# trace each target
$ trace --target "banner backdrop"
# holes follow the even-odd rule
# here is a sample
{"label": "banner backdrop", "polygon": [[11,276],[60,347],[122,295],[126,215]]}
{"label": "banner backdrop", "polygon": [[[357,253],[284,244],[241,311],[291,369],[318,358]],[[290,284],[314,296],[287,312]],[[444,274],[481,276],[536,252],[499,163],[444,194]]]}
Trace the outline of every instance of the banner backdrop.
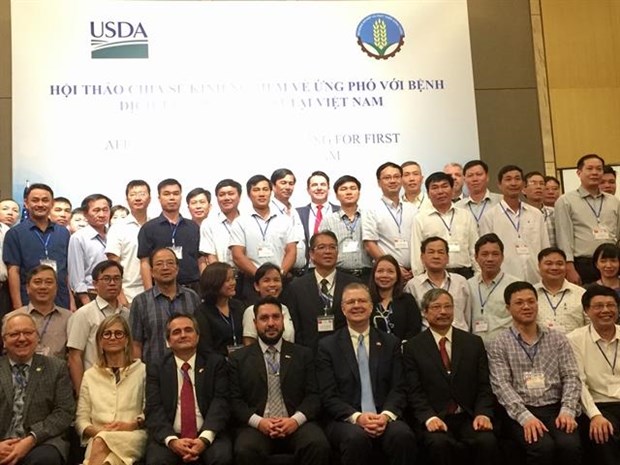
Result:
{"label": "banner backdrop", "polygon": [[92,192],[108,193],[116,203],[123,203],[125,183],[134,178],[146,179],[153,186],[166,177],[178,178],[186,192],[195,187],[213,188],[221,178],[231,177],[244,184],[249,176],[259,173],[269,176],[274,169],[287,166],[297,174],[298,186],[293,201],[306,204],[305,179],[314,170],[324,170],[333,180],[347,173],[360,178],[365,199],[377,196],[375,168],[384,161],[418,160],[426,174],[441,169],[447,161],[463,162],[479,156],[466,0],[239,2],[12,0],[13,92],[13,157],[14,197],[21,198],[25,181],[49,183],[58,194],[78,202]]}

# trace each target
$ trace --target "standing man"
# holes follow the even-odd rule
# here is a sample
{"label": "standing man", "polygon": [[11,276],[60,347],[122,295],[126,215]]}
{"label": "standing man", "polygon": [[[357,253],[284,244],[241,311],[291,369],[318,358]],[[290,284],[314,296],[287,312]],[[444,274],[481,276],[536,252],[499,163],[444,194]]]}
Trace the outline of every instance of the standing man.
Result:
{"label": "standing man", "polygon": [[181,464],[189,462],[204,465],[229,465],[232,461],[232,444],[224,431],[229,417],[228,394],[228,381],[225,358],[214,353],[204,354],[196,352],[199,338],[197,321],[191,316],[173,314],[166,324],[166,339],[172,352],[165,357],[161,363],[147,365],[145,418],[150,440],[146,452],[146,465],[162,465]]}
{"label": "standing man", "polygon": [[29,271],[42,264],[50,265],[56,272],[58,280],[58,290],[55,301],[57,305],[66,308],[70,308],[70,301],[68,285],[68,271],[67,260],[69,241],[69,233],[65,227],[53,223],[48,219],[54,196],[52,189],[44,184],[35,183],[29,186],[26,191],[24,201],[28,214],[28,218],[8,231],[5,236],[3,248],[3,259],[8,269],[8,281],[13,310],[28,304],[28,298],[26,288],[26,276]]}
{"label": "standing man", "polygon": [[513,320],[513,326],[501,333],[489,347],[489,364],[493,391],[509,416],[508,429],[511,437],[526,451],[526,465],[547,465],[555,461],[564,465],[577,465],[581,463],[582,451],[575,418],[578,412],[581,387],[576,360],[566,336],[559,332],[539,326],[536,319],[538,311],[536,290],[530,283],[518,281],[507,286],[504,294],[505,302]]}
{"label": "standing man", "polygon": [[65,363],[54,357],[47,357],[36,354],[36,349],[39,341],[36,323],[29,314],[16,314],[7,319],[2,329],[2,337],[7,355],[0,358],[0,383],[3,387],[3,394],[0,399],[0,458],[2,464],[20,464],[63,465],[66,461],[69,450],[69,444],[64,438],[66,432],[74,420],[75,404]]}
{"label": "standing man", "polygon": [[72,290],[76,297],[78,306],[85,305],[96,297],[92,280],[92,273],[97,264],[107,259],[105,253],[107,233],[112,203],[109,198],[101,194],[91,194],[84,199],[81,206],[88,224],[85,228],[76,231],[71,237],[69,244],[68,260],[69,264],[69,279]]}
{"label": "standing man", "polygon": [[600,184],[600,189],[601,191],[615,196],[616,192],[616,178],[617,174],[615,170],[612,166],[608,165],[604,165],[603,169],[603,173]]}
{"label": "standing man", "polygon": [[108,259],[118,261],[124,268],[122,290],[118,300],[125,306],[129,306],[136,295],[144,291],[144,286],[142,281],[140,261],[138,257],[138,238],[139,230],[148,221],[147,211],[151,198],[150,186],[144,180],[132,180],[127,184],[125,192],[127,204],[130,210],[130,214],[125,220],[114,225],[109,231],[105,251]]}
{"label": "standing man", "polygon": [[322,171],[315,171],[307,178],[307,190],[312,202],[305,206],[297,208],[304,230],[306,246],[311,236],[319,231],[322,220],[331,213],[338,210],[338,206],[328,202],[328,197],[330,185],[330,180],[327,174]]}
{"label": "standing man", "polygon": [[192,221],[184,218],[180,213],[182,190],[181,184],[177,180],[169,178],[158,183],[158,197],[162,210],[160,216],[147,222],[139,231],[138,240],[138,257],[141,262],[141,271],[144,288],[149,290],[153,285],[149,257],[156,248],[169,247],[173,250],[179,261],[179,267],[178,282],[183,286],[189,287],[198,292],[200,272],[204,265],[204,260],[199,255],[200,227]]}
{"label": "standing man", "polygon": [[310,240],[310,257],[315,265],[314,270],[299,278],[292,281],[284,292],[282,299],[288,308],[294,323],[296,342],[316,351],[319,339],[332,333],[346,324],[340,309],[343,289],[350,283],[359,281],[355,276],[341,272],[336,269],[338,258],[338,242],[334,233],[330,231],[324,231],[312,236]]}
{"label": "standing man", "polygon": [[410,243],[413,220],[416,215],[416,208],[410,203],[401,201],[400,197],[403,169],[398,165],[392,162],[386,162],[379,166],[376,172],[377,181],[383,196],[377,204],[366,212],[362,219],[362,237],[366,251],[371,258],[375,260],[386,254],[392,255],[400,265],[402,277],[405,282],[414,277],[411,268],[411,252]]}
{"label": "standing man", "polygon": [[346,175],[339,178],[334,184],[334,190],[340,203],[340,209],[325,218],[321,225],[321,231],[331,231],[336,235],[339,247],[338,254],[338,269],[359,278],[363,282],[368,282],[372,266],[372,261],[362,246],[362,214],[359,208],[358,203],[360,197],[361,185],[360,181],[352,176]]}
{"label": "standing man", "polygon": [[96,298],[76,311],[69,320],[67,329],[68,365],[75,392],[79,393],[84,371],[97,363],[98,359],[96,335],[99,324],[108,316],[119,313],[128,320],[129,314],[128,309],[120,304],[118,297],[121,291],[123,268],[117,261],[105,260],[95,266],[92,275],[92,281],[96,291]]}
{"label": "standing man", "polygon": [[424,179],[420,165],[414,161],[407,161],[401,164],[402,172],[402,187],[404,191],[402,198],[402,202],[410,202],[415,206],[417,211],[419,211],[424,208],[429,208],[431,205],[427,195],[422,190]]}
{"label": "standing man", "polygon": [[549,239],[550,246],[556,246],[555,221],[554,208],[543,204],[545,180],[542,174],[536,171],[532,171],[525,175],[525,186],[523,190],[523,194],[526,202],[540,211],[543,215]]}
{"label": "standing man", "polygon": [[422,241],[428,237],[437,236],[445,239],[448,243],[449,256],[448,271],[460,274],[467,279],[473,276],[475,260],[475,243],[478,238],[478,233],[476,225],[470,213],[460,208],[455,208],[452,203],[453,179],[450,175],[440,172],[435,172],[426,179],[426,189],[432,204],[434,208],[418,213],[413,222],[411,241],[411,258],[414,274],[421,274],[424,270],[419,253]]}
{"label": "standing man", "polygon": [[468,192],[468,196],[457,202],[456,206],[462,208],[469,210],[479,228],[482,216],[501,201],[501,195],[490,192],[488,188],[489,179],[488,170],[488,166],[483,160],[470,160],[465,164],[463,169],[464,175],[464,181],[467,187]]}
{"label": "standing man", "polygon": [[582,299],[584,310],[592,323],[569,333],[568,338],[576,357],[582,382],[581,401],[585,415],[589,418],[589,436],[596,464],[615,465],[620,463],[620,375],[616,369],[617,349],[620,338],[620,327],[616,324],[620,299],[614,290],[603,286],[593,285],[585,293]]}
{"label": "standing man", "polygon": [[555,207],[556,202],[562,193],[560,183],[558,179],[552,176],[545,176],[545,186],[543,195],[543,199],[544,205],[551,207]]}
{"label": "standing man", "polygon": [[483,218],[480,223],[480,234],[495,233],[501,238],[505,248],[504,253],[506,259],[503,266],[504,271],[524,281],[534,283],[538,281],[540,277],[537,264],[537,255],[543,249],[549,247],[549,241],[543,215],[539,210],[521,201],[520,197],[524,186],[522,169],[514,165],[506,165],[499,170],[498,178],[499,187],[503,195],[502,201],[491,209]]}
{"label": "standing man", "polygon": [[463,168],[459,163],[451,162],[444,166],[443,172],[451,176],[453,180],[453,185],[452,202],[456,203],[464,198],[463,187],[464,182],[463,175]]}
{"label": "standing man", "polygon": [[193,189],[187,194],[186,199],[187,206],[192,220],[200,227],[203,221],[206,220],[209,214],[211,206],[211,192],[203,188],[198,187]]}
{"label": "standing man", "polygon": [[296,463],[302,465],[328,465],[330,457],[330,446],[321,428],[316,422],[321,407],[317,384],[312,350],[283,340],[284,324],[281,305],[275,297],[270,296],[262,299],[254,305],[254,322],[258,337],[258,342],[234,352],[230,359],[230,394],[233,417],[240,426],[235,441],[235,464],[240,465],[261,465],[267,463],[267,457],[277,450],[293,451]]}
{"label": "standing man", "polygon": [[604,160],[596,154],[588,154],[581,157],[577,163],[577,171],[581,184],[577,190],[564,194],[557,200],[555,208],[555,220],[557,241],[558,247],[567,254],[567,279],[574,284],[588,284],[598,280],[598,273],[592,262],[592,255],[597,246],[603,243],[616,243],[620,237],[620,201],[614,196],[601,192],[599,186],[603,171]]}
{"label": "standing man", "polygon": [[193,315],[201,302],[200,298],[196,292],[177,283],[177,278],[179,270],[179,260],[172,249],[166,247],[156,249],[149,258],[150,272],[154,282],[153,287],[136,296],[133,301],[129,315],[129,322],[133,338],[133,354],[135,358],[141,358],[145,364],[160,363],[169,350],[166,344],[165,336],[166,322],[171,315],[178,314]]}
{"label": "standing man", "polygon": [[371,327],[372,300],[368,288],[360,283],[351,283],[343,290],[342,309],[348,325],[320,341],[317,359],[317,377],[323,405],[328,421],[325,431],[332,445],[340,454],[340,462],[344,465],[369,465],[373,463],[373,449],[377,446],[391,465],[410,465],[415,462],[416,442],[414,434],[404,421],[400,420],[406,401],[402,369],[401,342],[394,336]]}
{"label": "standing man", "polygon": [[434,465],[462,463],[455,457],[454,442],[467,444],[473,453],[475,464],[495,465],[500,463],[499,449],[493,430],[492,418],[495,401],[490,384],[487,357],[483,342],[479,337],[452,327],[454,304],[449,292],[442,289],[432,289],[424,295],[421,304],[429,329],[416,336],[405,344],[403,357],[409,395],[409,405],[412,409],[424,442],[429,450],[429,457]]}
{"label": "standing man", "polygon": [[69,199],[62,197],[54,197],[53,204],[49,216],[49,220],[61,226],[68,227],[71,217],[72,205]]}

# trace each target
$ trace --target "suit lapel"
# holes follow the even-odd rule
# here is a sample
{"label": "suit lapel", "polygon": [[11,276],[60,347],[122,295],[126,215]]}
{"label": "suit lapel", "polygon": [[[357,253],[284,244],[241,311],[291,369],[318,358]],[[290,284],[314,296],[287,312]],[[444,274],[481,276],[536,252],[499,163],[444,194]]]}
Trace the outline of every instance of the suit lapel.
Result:
{"label": "suit lapel", "polygon": [[166,361],[162,367],[163,374],[162,381],[162,392],[169,392],[172,394],[167,398],[168,406],[167,411],[175,414],[177,406],[178,392],[178,378],[179,374],[177,373],[175,357],[171,355]]}
{"label": "suit lapel", "polygon": [[257,371],[262,384],[262,385],[267,386],[267,375],[265,358],[260,346],[258,343],[252,344],[252,350],[250,355],[252,363],[257,367]]}
{"label": "suit lapel", "polygon": [[461,336],[457,329],[453,328],[452,332],[451,355],[451,371],[452,377],[456,372],[461,360],[462,351],[461,348]]}
{"label": "suit lapel", "polygon": [[8,357],[4,356],[0,362],[0,383],[2,387],[6,401],[9,406],[13,404],[14,391],[12,375],[10,365]]}
{"label": "suit lapel", "polygon": [[45,376],[44,370],[44,366],[41,359],[39,355],[35,355],[29,370],[28,380],[26,388],[25,396],[24,409],[24,416],[26,416],[35,393],[39,386],[40,382],[42,376]]}
{"label": "suit lapel", "polygon": [[383,347],[381,335],[371,327],[369,334],[369,367],[371,378],[373,393],[377,393],[377,383],[379,367],[379,362],[383,355]]}
{"label": "suit lapel", "polygon": [[198,395],[201,394],[206,393],[205,378],[207,374],[206,361],[203,357],[197,354],[196,357],[194,372],[195,392],[197,393],[197,399],[199,406],[200,411],[206,414],[206,406],[203,404],[206,397],[205,395]]}
{"label": "suit lapel", "polygon": [[443,376],[447,378],[449,376],[443,364],[439,350],[439,349],[431,332],[428,328],[424,333],[424,344],[426,349],[430,355],[433,362],[439,371]]}
{"label": "suit lapel", "polygon": [[340,332],[338,339],[339,346],[354,376],[359,384],[360,380],[359,369],[356,356],[353,350],[353,346],[351,341],[351,337],[348,328],[342,328]]}
{"label": "suit lapel", "polygon": [[292,360],[292,347],[284,340],[281,347],[280,362],[280,385],[282,386],[284,382],[286,376],[288,372],[288,369]]}

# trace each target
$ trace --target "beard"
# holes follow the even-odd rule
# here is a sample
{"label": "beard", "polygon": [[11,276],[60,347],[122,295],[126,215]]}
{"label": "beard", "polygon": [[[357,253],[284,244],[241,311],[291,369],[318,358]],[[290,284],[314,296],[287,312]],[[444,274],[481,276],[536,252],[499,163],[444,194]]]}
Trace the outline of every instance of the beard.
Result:
{"label": "beard", "polygon": [[276,344],[282,337],[284,329],[283,328],[277,332],[277,334],[271,337],[269,336],[264,332],[258,334],[258,336],[261,340],[264,343],[269,346],[272,345]]}

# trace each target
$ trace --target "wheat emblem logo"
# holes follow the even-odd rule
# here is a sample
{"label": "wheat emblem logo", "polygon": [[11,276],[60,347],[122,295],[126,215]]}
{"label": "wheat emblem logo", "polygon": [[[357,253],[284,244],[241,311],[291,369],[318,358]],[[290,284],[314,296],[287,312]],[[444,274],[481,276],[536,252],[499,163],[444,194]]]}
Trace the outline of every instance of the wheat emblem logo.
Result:
{"label": "wheat emblem logo", "polygon": [[387,59],[394,56],[401,49],[404,44],[404,31],[402,25],[393,17],[389,15],[381,13],[377,13],[365,17],[359,24],[357,28],[357,43],[366,54],[376,59]]}

